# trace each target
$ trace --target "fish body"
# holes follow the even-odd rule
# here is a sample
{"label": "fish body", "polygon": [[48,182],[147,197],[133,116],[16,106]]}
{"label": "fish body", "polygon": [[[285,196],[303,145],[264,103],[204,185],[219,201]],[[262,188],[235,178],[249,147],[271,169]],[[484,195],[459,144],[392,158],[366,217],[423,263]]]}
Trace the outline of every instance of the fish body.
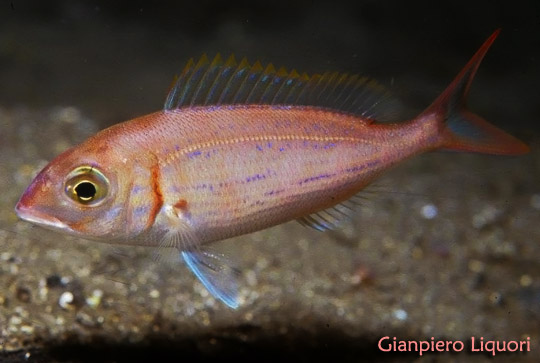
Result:
{"label": "fish body", "polygon": [[102,131],[78,146],[60,155],[41,171],[21,198],[15,209],[20,217],[43,226],[84,237],[120,244],[136,244],[159,247],[174,247],[209,291],[230,307],[237,307],[234,271],[223,258],[207,249],[208,243],[256,231],[296,219],[319,230],[333,228],[352,208],[346,203],[386,169],[416,154],[441,148],[499,154],[520,154],[528,151],[527,146],[465,109],[464,100],[479,63],[499,32],[495,32],[485,43],[442,95],[417,118],[399,123],[379,123],[375,103],[385,104],[379,88],[364,79],[334,73],[310,77],[241,62],[214,60],[188,64],[168,98],[164,110],[116,125]]}
{"label": "fish body", "polygon": [[[88,149],[105,149],[110,145],[116,146],[136,170],[128,181],[131,199],[136,202],[127,204],[124,235],[107,237],[130,243],[140,232],[170,229],[167,207],[172,207],[176,213],[189,214],[189,222],[197,232],[201,243],[211,242],[262,229],[323,210],[350,198],[384,170],[405,158],[437,146],[437,130],[434,122],[427,124],[424,120],[396,125],[373,125],[356,117],[316,108],[260,105],[247,106],[199,107],[170,112],[161,111],[112,128],[88,141]],[[136,239],[135,244],[159,244],[159,239]],[[108,164],[108,152],[103,152],[104,160],[87,162],[102,165]]]}

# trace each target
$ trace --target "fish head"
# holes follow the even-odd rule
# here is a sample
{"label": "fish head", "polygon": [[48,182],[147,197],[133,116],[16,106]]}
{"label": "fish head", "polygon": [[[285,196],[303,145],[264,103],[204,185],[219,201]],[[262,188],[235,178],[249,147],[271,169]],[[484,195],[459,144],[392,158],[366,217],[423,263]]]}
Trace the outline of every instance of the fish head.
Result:
{"label": "fish head", "polygon": [[68,150],[58,156],[45,167],[34,179],[19,200],[15,208],[17,215],[22,219],[46,228],[85,238],[96,239],[104,239],[118,237],[125,219],[123,213],[129,181],[129,169],[125,155],[120,155],[105,144],[100,146],[93,143],[84,143],[79,146]]}

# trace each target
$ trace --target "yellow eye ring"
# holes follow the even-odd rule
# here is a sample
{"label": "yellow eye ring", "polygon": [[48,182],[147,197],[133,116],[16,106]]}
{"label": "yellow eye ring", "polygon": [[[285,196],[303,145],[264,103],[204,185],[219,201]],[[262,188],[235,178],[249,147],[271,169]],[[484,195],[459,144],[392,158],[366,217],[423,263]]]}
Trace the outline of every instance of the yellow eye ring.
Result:
{"label": "yellow eye ring", "polygon": [[102,202],[108,194],[109,188],[109,181],[101,171],[94,167],[90,166],[82,166],[73,170],[68,176],[64,187],[66,195],[71,199],[79,204],[89,206],[95,206]]}

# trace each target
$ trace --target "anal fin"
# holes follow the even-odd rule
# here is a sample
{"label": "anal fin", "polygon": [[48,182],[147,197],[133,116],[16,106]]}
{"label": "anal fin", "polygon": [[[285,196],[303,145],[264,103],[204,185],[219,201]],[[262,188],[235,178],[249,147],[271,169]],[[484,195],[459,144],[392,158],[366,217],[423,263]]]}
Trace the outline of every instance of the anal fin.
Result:
{"label": "anal fin", "polygon": [[319,231],[323,231],[332,230],[338,228],[346,221],[351,219],[356,211],[356,210],[363,200],[367,198],[366,196],[369,192],[364,191],[344,201],[329,208],[302,217],[297,219],[300,224],[307,226]]}
{"label": "anal fin", "polygon": [[320,231],[332,230],[339,227],[344,221],[351,219],[354,210],[349,203],[344,202],[326,209],[297,219],[300,224],[307,226]]}

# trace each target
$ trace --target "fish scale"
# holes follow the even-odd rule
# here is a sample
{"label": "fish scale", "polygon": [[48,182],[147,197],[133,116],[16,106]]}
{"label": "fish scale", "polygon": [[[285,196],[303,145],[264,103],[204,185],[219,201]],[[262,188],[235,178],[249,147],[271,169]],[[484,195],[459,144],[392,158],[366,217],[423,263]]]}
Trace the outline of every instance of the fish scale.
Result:
{"label": "fish scale", "polygon": [[[343,114],[304,107],[278,109],[268,106],[231,107],[215,108],[210,112],[203,109],[187,109],[156,114],[155,118],[161,120],[152,123],[142,122],[148,128],[143,134],[150,145],[153,141],[152,128],[161,129],[161,122],[170,126],[169,138],[160,139],[162,145],[184,143],[177,135],[189,135],[190,146],[179,150],[164,146],[160,150],[173,150],[158,154],[161,171],[161,190],[170,190],[181,180],[183,188],[176,193],[164,193],[164,204],[174,204],[177,200],[185,199],[188,204],[192,223],[205,233],[204,243],[254,231],[263,228],[260,223],[254,223],[249,216],[263,214],[260,222],[270,226],[311,213],[342,201],[363,188],[380,169],[432,146],[421,143],[422,133],[413,138],[412,130],[415,126],[411,124],[408,142],[404,143],[400,134],[390,133],[396,125],[379,125],[375,127],[352,116],[345,120]],[[215,129],[220,129],[230,119],[242,132],[222,130],[218,139],[209,138]],[[322,126],[307,133],[303,125],[313,118],[312,113]],[[204,132],[195,134],[190,126],[183,129],[185,124],[194,125],[205,124]],[[282,189],[281,194],[264,198],[264,193]],[[259,121],[268,126],[265,134],[259,131]],[[323,144],[333,142],[336,147],[324,149]],[[220,181],[224,187],[214,182],[212,191],[208,186],[211,181]],[[207,158],[205,154],[216,150],[217,154]],[[272,148],[265,145],[268,140],[273,140]],[[283,120],[292,121],[285,127],[278,127],[284,124]],[[275,206],[283,206],[287,213],[278,210]],[[301,202],[302,208],[298,210],[293,206]],[[303,198],[316,193],[318,198]],[[174,118],[180,118],[183,122],[175,122]],[[387,134],[382,133],[381,129],[389,130]],[[199,152],[196,156],[192,155],[195,149]],[[274,172],[267,176],[267,169]],[[339,188],[346,182],[347,188]],[[222,213],[211,213],[211,209]],[[235,155],[245,155],[237,159]]]}

